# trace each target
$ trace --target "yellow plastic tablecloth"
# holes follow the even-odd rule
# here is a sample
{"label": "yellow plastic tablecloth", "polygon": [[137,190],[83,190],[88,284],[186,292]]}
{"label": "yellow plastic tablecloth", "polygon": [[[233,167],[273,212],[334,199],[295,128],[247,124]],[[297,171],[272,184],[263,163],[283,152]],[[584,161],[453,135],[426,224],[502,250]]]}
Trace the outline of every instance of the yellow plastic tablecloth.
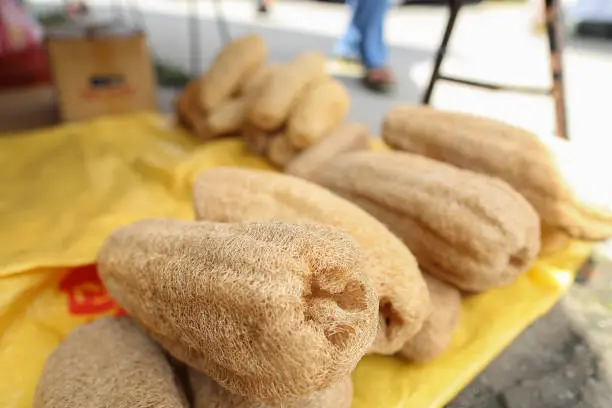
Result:
{"label": "yellow plastic tablecloth", "polygon": [[[30,133],[0,136],[0,368],[0,407],[31,407],[32,394],[46,357],[72,328],[103,315],[119,315],[121,311],[107,295],[92,265],[98,248],[108,233],[118,226],[143,218],[158,217],[192,218],[190,188],[198,172],[221,165],[234,165],[273,170],[260,159],[246,153],[239,139],[228,139],[200,145],[182,131],[174,128],[162,117],[150,114],[106,118],[85,123],[67,125]],[[546,312],[571,284],[573,272],[588,255],[591,246],[576,242],[554,257],[540,260],[513,285],[464,300],[462,321],[448,352],[436,361],[424,366],[411,365],[390,357],[364,357],[353,376],[355,388],[354,408],[426,408],[443,406],[532,321]]]}

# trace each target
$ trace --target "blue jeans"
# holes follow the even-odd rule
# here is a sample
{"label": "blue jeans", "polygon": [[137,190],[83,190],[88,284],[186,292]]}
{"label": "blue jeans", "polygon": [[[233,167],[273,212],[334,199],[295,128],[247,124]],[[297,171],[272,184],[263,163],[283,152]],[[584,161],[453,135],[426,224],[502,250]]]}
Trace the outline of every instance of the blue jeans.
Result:
{"label": "blue jeans", "polygon": [[334,49],[334,53],[339,57],[353,58],[360,59],[367,69],[379,68],[386,65],[388,55],[387,48],[384,42],[383,33],[383,26],[384,18],[390,4],[389,0],[346,0],[351,9],[351,17],[349,25],[343,36],[337,42]]}

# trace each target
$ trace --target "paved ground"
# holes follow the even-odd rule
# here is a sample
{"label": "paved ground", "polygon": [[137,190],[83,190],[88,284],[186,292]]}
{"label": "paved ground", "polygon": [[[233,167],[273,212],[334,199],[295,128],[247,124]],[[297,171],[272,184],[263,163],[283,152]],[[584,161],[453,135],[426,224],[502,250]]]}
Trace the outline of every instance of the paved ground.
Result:
{"label": "paved ground", "polygon": [[[450,404],[450,408],[612,408],[612,350],[612,263],[604,260],[596,278],[587,285],[575,287],[550,313],[530,327],[483,373]],[[468,7],[461,17],[444,70],[474,77],[536,85],[546,85],[549,81],[544,38],[531,34],[527,11],[519,6],[493,6]],[[442,8],[406,7],[392,12],[387,22],[386,34],[391,46],[391,64],[397,73],[400,85],[397,93],[391,97],[376,96],[362,90],[354,77],[345,79],[353,98],[351,119],[363,121],[377,132],[381,117],[388,108],[399,102],[418,102],[428,75],[435,47],[440,37],[445,15]],[[231,33],[236,36],[254,30],[262,34],[271,46],[271,60],[286,60],[300,51],[316,49],[328,52],[345,25],[347,14],[344,7],[310,2],[282,1],[265,20],[254,16],[253,2],[223,0],[223,9],[231,22]],[[609,116],[612,87],[612,42],[584,41],[569,37],[566,42],[566,68],[571,136],[576,140],[606,149],[612,143]],[[506,120],[541,133],[553,133],[552,103],[548,99],[482,91],[442,84],[435,95],[435,105],[442,107],[474,112]],[[150,41],[158,57],[185,69],[190,67],[185,3],[165,0],[139,0]],[[221,44],[211,17],[214,9],[209,1],[200,6],[200,21],[202,52],[200,66],[205,67]],[[175,91],[160,91],[160,106],[167,110]]]}
{"label": "paved ground", "polygon": [[575,285],[564,299],[548,314],[530,327],[450,404],[449,408],[612,408],[612,364],[612,268],[605,262],[587,285]]}

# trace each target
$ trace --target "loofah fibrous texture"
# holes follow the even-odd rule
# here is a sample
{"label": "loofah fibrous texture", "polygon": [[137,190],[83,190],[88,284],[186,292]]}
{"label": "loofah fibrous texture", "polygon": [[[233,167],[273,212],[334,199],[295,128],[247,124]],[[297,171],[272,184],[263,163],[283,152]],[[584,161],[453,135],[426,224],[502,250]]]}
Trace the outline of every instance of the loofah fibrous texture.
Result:
{"label": "loofah fibrous texture", "polygon": [[176,358],[202,371],[230,392],[253,399],[275,401],[299,397],[335,385],[351,372],[374,339],[377,326],[377,298],[364,273],[363,255],[357,243],[347,234],[331,227],[312,223],[299,225],[279,222],[237,224],[159,219],[138,222],[116,230],[106,241],[98,255],[98,267],[101,277],[109,292],[128,313],[141,323],[158,342]]}
{"label": "loofah fibrous texture", "polygon": [[461,295],[458,289],[426,274],[424,276],[430,295],[432,307],[431,313],[418,333],[403,346],[398,355],[410,361],[421,363],[426,363],[435,359],[447,350],[451,342],[453,334],[459,324],[461,312]]}
{"label": "loofah fibrous texture", "polygon": [[280,220],[290,222],[320,222],[345,230],[359,243],[365,254],[365,269],[377,293],[379,300],[379,329],[377,337],[369,353],[393,354],[412,336],[418,331],[429,312],[429,297],[419,269],[413,256],[403,243],[376,219],[355,205],[327,190],[310,182],[288,175],[235,168],[218,168],[203,173],[197,178],[193,193],[196,219],[227,222]]}
{"label": "loofah fibrous texture", "polygon": [[246,150],[251,153],[260,156],[265,156],[269,147],[271,140],[274,136],[264,131],[249,123],[244,123],[242,130],[242,139],[245,144]]}
{"label": "loofah fibrous texture", "polygon": [[244,96],[226,100],[218,105],[216,108],[211,111],[207,119],[208,128],[211,133],[216,136],[228,135],[233,134],[237,134],[241,129],[245,120],[246,114],[251,98],[248,96]]}
{"label": "loofah fibrous texture", "polygon": [[407,153],[388,152],[355,152],[338,156],[310,175],[311,179],[355,203],[373,215],[405,242],[425,271],[468,292],[477,292],[508,284],[530,265],[539,251],[540,237],[539,219],[535,211],[522,196],[501,180],[458,168],[420,156]]}
{"label": "loofah fibrous texture", "polygon": [[208,121],[206,114],[200,105],[199,98],[199,91],[202,82],[201,78],[191,80],[175,101],[175,113],[179,124],[189,130],[197,137],[202,140],[208,140],[216,136],[209,130]]}
{"label": "loofah fibrous texture", "polygon": [[262,66],[252,75],[245,81],[243,83],[240,90],[240,94],[243,95],[251,94],[260,91],[264,85],[282,66],[281,64],[269,63]]}
{"label": "loofah fibrous texture", "polygon": [[260,402],[251,400],[246,398],[229,392],[221,387],[209,377],[202,373],[194,369],[190,369],[189,374],[190,384],[193,391],[193,408],[350,408],[353,392],[351,378],[348,376],[332,387],[311,393],[301,398],[273,403]]}
{"label": "loofah fibrous texture", "polygon": [[280,169],[284,169],[299,153],[299,151],[289,140],[286,133],[279,133],[271,137],[267,147],[267,158],[271,163]]}
{"label": "loofah fibrous texture", "polygon": [[292,111],[287,127],[289,139],[293,145],[301,149],[311,146],[333,129],[343,122],[350,108],[350,97],[344,86],[340,81],[330,78],[325,78],[311,85],[300,97]]}
{"label": "loofah fibrous texture", "polygon": [[570,245],[573,238],[564,231],[546,224],[547,223],[541,223],[541,243],[540,256],[549,256],[562,251]]}
{"label": "loofah fibrous texture", "polygon": [[341,125],[322,138],[313,145],[299,153],[284,169],[285,173],[306,178],[308,174],[316,170],[325,162],[340,154],[353,151],[368,150],[370,141],[372,137],[368,129],[365,125],[358,123],[350,123]]}
{"label": "loofah fibrous texture", "polygon": [[199,100],[201,108],[207,113],[239,91],[244,83],[256,72],[263,63],[267,54],[267,47],[262,37],[255,35],[248,35],[234,40],[224,47],[215,58],[207,71],[202,78],[202,83],[199,92]]}
{"label": "loofah fibrous texture", "polygon": [[325,58],[321,53],[308,52],[297,56],[272,74],[261,90],[248,114],[249,121],[261,129],[267,131],[274,131],[281,127],[288,119],[291,111],[301,96],[311,84],[326,76]]}
{"label": "loofah fibrous texture", "polygon": [[147,408],[151,407],[176,408],[187,408],[188,404],[182,389],[179,387],[172,368],[163,351],[132,319],[104,317],[93,322],[75,329],[64,339],[48,358],[36,388],[33,405],[34,408],[98,408],[103,407],[126,408]]}
{"label": "loofah fibrous texture", "polygon": [[446,112],[426,107],[398,106],[387,113],[383,123],[382,136],[385,142],[394,148],[422,155],[463,168],[503,179],[520,193],[531,203],[545,223],[575,238],[596,240],[612,237],[612,211],[602,206],[588,204],[576,195],[573,187],[563,175],[561,165],[553,153],[553,144],[548,144],[529,131],[494,120],[462,113]]}

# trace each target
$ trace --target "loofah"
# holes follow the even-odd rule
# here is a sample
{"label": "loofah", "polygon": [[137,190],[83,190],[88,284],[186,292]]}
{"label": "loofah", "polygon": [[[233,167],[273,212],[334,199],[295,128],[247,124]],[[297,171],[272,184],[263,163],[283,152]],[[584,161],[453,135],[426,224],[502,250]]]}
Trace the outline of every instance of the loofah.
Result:
{"label": "loofah", "polygon": [[562,251],[570,245],[572,238],[565,232],[557,228],[552,227],[542,222],[541,227],[541,243],[540,256],[548,256]]}
{"label": "loofah", "polygon": [[422,363],[426,363],[432,361],[444,352],[449,346],[451,342],[453,334],[458,326],[461,313],[461,297],[460,293],[457,289],[434,278],[425,273],[423,274],[430,295],[432,307],[432,311],[419,332],[411,339],[406,343],[398,353],[399,356],[413,362]]}
{"label": "loofah", "polygon": [[197,111],[197,104],[194,104],[194,96],[198,91],[198,87],[199,85],[197,80],[191,80],[174,100],[174,111],[180,125],[191,130],[192,126],[192,119],[195,114],[200,114]]}
{"label": "loofah", "polygon": [[355,152],[338,156],[310,175],[311,179],[359,205],[385,224],[409,247],[423,269],[439,279],[450,283],[465,291],[482,291],[510,283],[531,264],[539,250],[540,239],[539,218],[527,201],[503,181],[412,154],[389,152]]}
{"label": "loofah", "polygon": [[198,95],[202,80],[198,78],[190,81],[175,101],[174,107],[179,124],[192,132],[197,137],[203,140],[211,139],[214,135],[209,131],[206,113],[199,107]]}
{"label": "loofah", "polygon": [[353,390],[351,380],[349,376],[346,377],[333,387],[312,393],[299,399],[274,403],[269,403],[253,401],[237,395],[232,394],[221,387],[211,379],[204,374],[193,369],[189,369],[189,373],[190,383],[193,390],[194,397],[193,408],[350,408]]}
{"label": "loofah", "polygon": [[47,359],[41,376],[36,387],[33,408],[91,408],[107,407],[122,408],[138,408],[159,407],[170,408],[189,407],[183,392],[177,384],[172,368],[161,349],[135,322],[128,318],[103,317],[89,324],[74,329],[60,344]]}
{"label": "loofah", "polygon": [[501,178],[512,186],[531,203],[545,223],[576,238],[597,240],[612,237],[612,210],[596,202],[590,204],[576,194],[580,187],[591,182],[583,177],[577,182],[572,182],[575,174],[567,163],[562,166],[558,164],[562,156],[572,156],[571,146],[565,142],[553,139],[540,139],[529,131],[490,119],[465,114],[439,111],[426,107],[399,106],[389,111],[384,119],[382,135],[386,143],[394,148],[426,156],[466,169]]}
{"label": "loofah", "polygon": [[267,157],[271,163],[281,169],[283,169],[288,164],[299,154],[299,150],[294,146],[291,143],[285,133],[279,133],[270,138],[267,147]]}
{"label": "loofah", "polygon": [[256,126],[267,131],[273,131],[278,129],[287,121],[291,110],[301,95],[307,88],[311,84],[326,76],[325,58],[321,53],[302,53],[276,71],[266,83],[249,112],[248,119]]}
{"label": "loofah", "polygon": [[251,94],[260,91],[264,85],[272,76],[276,74],[283,65],[271,63],[262,66],[250,77],[243,83],[240,92],[241,95]]}
{"label": "loofah", "polygon": [[265,156],[268,149],[268,147],[273,136],[266,132],[247,122],[243,125],[242,130],[242,140],[244,141],[246,149],[251,153],[260,156]]}
{"label": "loofah", "polygon": [[371,137],[370,133],[366,126],[358,123],[348,123],[340,126],[321,139],[315,144],[299,153],[285,168],[285,173],[307,178],[308,174],[316,170],[326,161],[340,154],[360,150],[368,150]]}
{"label": "loofah", "polygon": [[288,136],[292,144],[301,149],[306,148],[314,144],[337,126],[343,122],[350,108],[350,97],[343,84],[336,79],[326,78],[315,83],[307,89],[297,102],[295,107],[292,111],[288,124]]}
{"label": "loofah", "polygon": [[262,37],[255,35],[248,35],[232,41],[221,50],[212,63],[209,69],[202,78],[202,85],[200,89],[199,100],[202,109],[207,112],[215,108],[221,103],[239,91],[244,81],[249,77],[249,73],[255,72],[265,60],[267,52],[267,47]]}
{"label": "loofah", "polygon": [[216,136],[228,135],[237,133],[240,131],[244,121],[249,104],[251,99],[246,96],[229,99],[223,102],[211,111],[207,119],[209,131]]}
{"label": "loofah", "polygon": [[202,173],[197,179],[193,189],[194,206],[197,219],[228,222],[279,220],[291,222],[305,222],[312,221],[328,224],[346,231],[357,240],[365,254],[365,267],[379,298],[379,331],[376,340],[368,352],[393,354],[412,336],[418,331],[429,312],[429,300],[426,288],[415,260],[409,250],[383,225],[363,210],[323,188],[311,183],[288,175],[235,168],[218,168]]}
{"label": "loofah", "polygon": [[141,221],[116,230],[105,242],[98,256],[98,271],[109,292],[126,311],[137,320],[176,358],[202,371],[230,392],[253,399],[274,401],[295,398],[335,385],[351,372],[374,339],[377,327],[376,296],[363,271],[363,255],[358,245],[349,235],[331,227],[315,224],[297,225],[277,222],[231,224],[208,222],[192,222],[160,219]]}

